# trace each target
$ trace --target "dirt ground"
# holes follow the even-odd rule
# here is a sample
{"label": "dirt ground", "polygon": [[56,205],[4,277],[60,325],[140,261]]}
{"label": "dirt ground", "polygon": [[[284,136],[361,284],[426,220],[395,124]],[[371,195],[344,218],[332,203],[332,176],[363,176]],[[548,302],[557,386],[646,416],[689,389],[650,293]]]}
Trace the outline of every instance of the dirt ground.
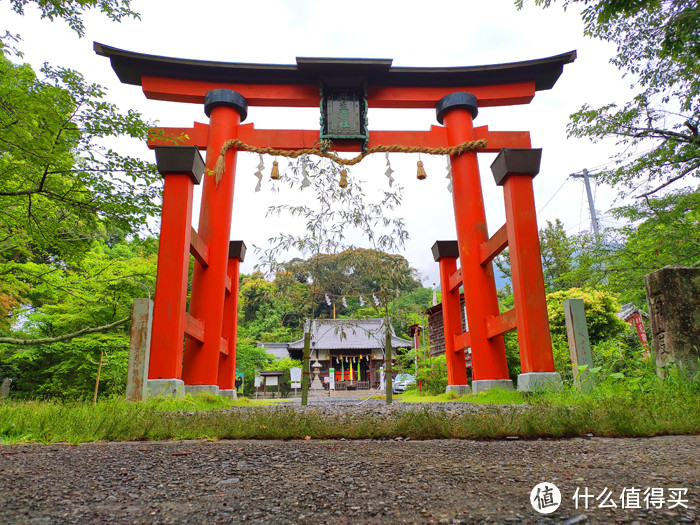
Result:
{"label": "dirt ground", "polygon": [[[351,524],[444,523],[700,523],[700,436],[668,436],[646,439],[606,439],[468,441],[464,440],[392,441],[196,441],[99,443],[79,445],[21,445],[0,447],[0,520],[4,523],[261,523],[269,524],[342,523]],[[546,481],[555,484],[562,494],[561,506],[551,514],[538,514],[530,504],[530,494],[536,484]],[[582,495],[587,487],[590,498],[578,497],[579,509],[573,502],[577,488]],[[613,501],[617,508],[598,508]],[[611,492],[610,500],[596,497]]]}

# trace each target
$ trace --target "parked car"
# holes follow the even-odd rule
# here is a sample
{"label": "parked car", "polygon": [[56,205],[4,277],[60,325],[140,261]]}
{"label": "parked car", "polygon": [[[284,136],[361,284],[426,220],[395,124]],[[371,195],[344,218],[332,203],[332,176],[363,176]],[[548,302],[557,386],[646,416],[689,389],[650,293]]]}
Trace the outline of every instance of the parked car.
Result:
{"label": "parked car", "polygon": [[401,394],[405,392],[408,387],[415,384],[416,380],[416,376],[409,374],[399,374],[393,379],[392,390],[393,394]]}

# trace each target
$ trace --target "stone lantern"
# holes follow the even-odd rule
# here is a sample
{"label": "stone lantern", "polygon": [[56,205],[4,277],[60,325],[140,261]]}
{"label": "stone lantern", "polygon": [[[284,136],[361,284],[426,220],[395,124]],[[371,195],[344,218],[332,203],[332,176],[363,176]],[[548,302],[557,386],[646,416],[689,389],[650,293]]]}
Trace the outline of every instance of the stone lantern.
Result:
{"label": "stone lantern", "polygon": [[314,376],[310,388],[313,390],[323,390],[324,388],[319,376],[320,370],[322,367],[321,363],[317,360],[316,362],[312,364],[313,372]]}

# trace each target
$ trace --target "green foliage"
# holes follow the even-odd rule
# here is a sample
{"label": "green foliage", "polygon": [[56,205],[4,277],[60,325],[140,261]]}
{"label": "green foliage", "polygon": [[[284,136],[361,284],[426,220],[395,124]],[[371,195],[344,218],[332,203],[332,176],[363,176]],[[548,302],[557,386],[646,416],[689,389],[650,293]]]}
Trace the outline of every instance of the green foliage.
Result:
{"label": "green foliage", "polygon": [[554,223],[547,221],[547,226],[539,231],[539,235],[543,273],[545,282],[545,286],[548,291],[554,291],[569,288],[571,284],[566,280],[572,267],[575,247],[570,239],[566,234],[563,223],[557,218]]}
{"label": "green foliage", "polygon": [[572,298],[579,298],[583,299],[590,341],[593,346],[606,339],[613,338],[623,333],[628,329],[628,325],[616,316],[619,311],[619,304],[614,294],[600,291],[574,288],[568,290],[551,293],[547,295],[547,306],[551,332],[553,337],[566,338],[566,329],[563,305],[564,300]]}
{"label": "green foliage", "polygon": [[[144,140],[150,127],[136,112],[119,113],[115,106],[105,101],[105,92],[100,86],[88,83],[79,73],[67,69],[44,67],[39,79],[28,65],[17,65],[0,56],[0,194],[0,330],[7,331],[25,314],[47,305],[40,313],[46,317],[51,306],[63,303],[62,319],[43,317],[39,332],[54,334],[79,324],[81,328],[102,319],[129,314],[119,305],[130,290],[142,296],[140,278],[154,269],[133,268],[118,256],[100,256],[122,243],[125,237],[146,231],[149,217],[157,214],[159,187],[154,165],[122,155],[107,146],[109,140],[124,137]],[[101,307],[84,309],[85,304],[96,306],[101,301]],[[36,319],[30,316],[29,327]]]}
{"label": "green foliage", "polygon": [[251,395],[254,391],[254,379],[256,370],[262,370],[275,360],[274,356],[267,353],[264,348],[261,348],[256,345],[254,340],[239,337],[237,341],[236,360],[236,369],[244,373],[243,395]]}
{"label": "green foliage", "polygon": [[[308,284],[308,294],[303,294],[303,298],[313,299],[313,317],[321,318],[333,316],[333,307],[328,305],[325,300],[326,293],[335,299],[336,315],[358,317],[355,310],[361,307],[357,298],[362,294],[368,301],[373,294],[384,295],[390,300],[402,294],[419,288],[420,284],[415,277],[415,272],[403,256],[389,254],[378,250],[357,248],[344,250],[338,253],[320,254],[313,255],[307,260],[297,258],[280,266],[282,279],[289,280],[292,274],[298,284]],[[346,307],[336,299],[347,295],[353,296]],[[296,301],[295,305],[302,307],[302,301]],[[275,280],[281,279],[279,270]]]}
{"label": "green foliage", "polygon": [[396,334],[400,337],[409,338],[408,333],[408,328],[412,325],[418,324],[427,326],[424,312],[432,306],[432,290],[421,286],[398,296],[395,300],[392,301],[389,308],[392,320],[392,324]]}
{"label": "green foliage", "polygon": [[[617,53],[610,61],[625,73],[634,76],[634,97],[622,106],[612,103],[596,109],[586,105],[571,118],[569,135],[597,140],[609,137],[615,138],[620,146],[620,164],[615,170],[602,172],[601,177],[607,182],[621,186],[623,193],[641,187],[653,192],[679,179],[689,180],[700,175],[700,142],[697,137],[700,119],[700,10],[696,0],[680,0],[669,2],[654,0],[626,1],[606,0],[563,0],[563,6],[582,3],[586,6],[582,12],[586,35],[617,44]],[[550,0],[536,0],[537,4],[548,6],[554,2]],[[637,157],[637,147],[646,152]]]}
{"label": "green foliage", "polygon": [[626,225],[609,234],[611,239],[601,250],[601,259],[605,262],[604,269],[609,288],[618,292],[623,303],[632,302],[639,306],[646,306],[646,295],[644,285],[644,276],[667,265],[696,266],[700,263],[700,191],[694,190],[682,190],[675,193],[655,198],[649,198],[645,207],[627,206],[617,209],[613,214],[619,219],[627,221]]}
{"label": "green foliage", "polygon": [[41,11],[41,18],[46,18],[50,20],[63,19],[80,37],[84,36],[85,28],[82,18],[86,10],[97,9],[111,20],[119,22],[122,18],[140,18],[139,14],[131,10],[131,0],[10,0],[12,9],[23,16],[25,7],[35,5]]}
{"label": "green foliage", "polygon": [[517,332],[514,331],[504,334],[504,340],[506,352],[506,360],[510,379],[516,381],[518,376],[521,372],[521,367],[520,354],[518,344]]}
{"label": "green foliage", "polygon": [[427,394],[434,395],[441,394],[445,392],[447,385],[447,376],[446,359],[444,355],[445,354],[431,358],[427,352],[418,359],[418,369],[417,380],[421,382],[422,391]]}
{"label": "green foliage", "polygon": [[104,88],[88,83],[78,72],[46,66],[42,69],[43,78],[37,78],[29,65],[16,65],[0,56],[0,141],[3,153],[0,157],[0,260],[45,262],[56,257],[66,260],[80,258],[92,241],[114,231],[133,234],[147,227],[147,218],[157,214],[160,181],[152,164],[120,154],[106,144],[120,136],[145,141],[150,126],[135,112],[120,113],[114,105],[107,102]]}
{"label": "green foliage", "polygon": [[[24,306],[11,318],[20,324],[11,336],[23,339],[50,338],[77,331],[87,326],[104,326],[129,315],[134,297],[151,296],[155,285],[156,245],[153,239],[143,241],[121,241],[111,245],[95,242],[93,248],[85,254],[80,262],[69,266],[61,264],[12,263],[12,279],[29,285]],[[92,396],[100,353],[104,352],[99,392],[110,395],[123,393],[125,387],[129,340],[129,326],[126,322],[109,333],[85,335],[71,340],[42,345],[30,345],[0,344],[0,377],[13,377],[13,395],[20,397],[86,398]]]}

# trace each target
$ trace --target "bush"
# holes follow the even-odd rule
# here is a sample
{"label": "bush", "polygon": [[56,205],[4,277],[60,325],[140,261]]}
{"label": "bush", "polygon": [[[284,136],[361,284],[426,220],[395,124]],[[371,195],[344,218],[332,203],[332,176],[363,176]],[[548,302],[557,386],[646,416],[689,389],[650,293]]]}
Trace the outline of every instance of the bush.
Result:
{"label": "bush", "polygon": [[447,386],[447,378],[446,359],[444,355],[433,357],[425,357],[418,360],[418,369],[417,380],[421,382],[423,394],[435,395],[444,393]]}
{"label": "bush", "polygon": [[593,290],[586,290],[577,288],[547,294],[547,303],[550,328],[553,338],[559,338],[566,341],[566,329],[563,305],[564,299],[579,298],[583,299],[590,341],[592,346],[604,340],[614,338],[628,331],[628,324],[616,316],[620,309],[616,295],[611,293]]}
{"label": "bush", "polygon": [[599,367],[606,373],[616,373],[637,368],[641,357],[641,346],[632,336],[632,330],[626,322],[617,317],[620,307],[615,294],[599,291],[574,288],[567,290],[547,294],[547,301],[555,369],[566,379],[573,379],[572,369],[567,337],[563,304],[564,300],[574,298],[583,299],[594,367]]}

